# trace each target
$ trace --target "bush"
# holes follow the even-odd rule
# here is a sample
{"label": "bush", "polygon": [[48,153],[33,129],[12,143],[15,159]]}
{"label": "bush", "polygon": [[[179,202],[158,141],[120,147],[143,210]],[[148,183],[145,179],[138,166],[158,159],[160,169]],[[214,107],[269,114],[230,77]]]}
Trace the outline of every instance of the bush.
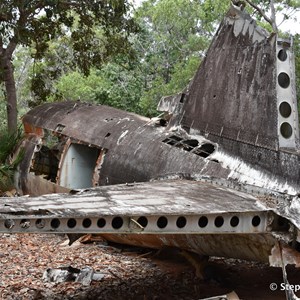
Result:
{"label": "bush", "polygon": [[5,131],[4,130],[0,131],[0,192],[4,192],[10,190],[14,188],[14,174],[17,169],[17,167],[21,161],[23,157],[24,152],[22,149],[14,158],[13,154],[16,149],[22,138],[22,130],[18,129],[16,132],[12,133]]}

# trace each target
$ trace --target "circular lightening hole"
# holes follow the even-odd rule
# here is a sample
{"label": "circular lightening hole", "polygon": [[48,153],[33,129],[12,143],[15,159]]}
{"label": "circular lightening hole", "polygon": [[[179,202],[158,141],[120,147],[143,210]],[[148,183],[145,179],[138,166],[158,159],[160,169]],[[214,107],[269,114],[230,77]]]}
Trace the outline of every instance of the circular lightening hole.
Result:
{"label": "circular lightening hole", "polygon": [[239,222],[239,218],[237,216],[233,216],[230,221],[230,225],[233,227],[234,227],[238,226]]}
{"label": "circular lightening hole", "polygon": [[146,217],[142,216],[143,217],[139,217],[137,221],[141,226],[145,228],[148,224],[148,221]]}
{"label": "circular lightening hole", "polygon": [[84,228],[89,228],[90,227],[92,223],[91,219],[87,218],[83,220],[82,225]]}
{"label": "circular lightening hole", "polygon": [[287,53],[285,49],[281,49],[278,53],[278,59],[282,61],[285,61],[287,58]]}
{"label": "circular lightening hole", "polygon": [[290,78],[288,74],[283,72],[281,72],[278,76],[278,81],[279,85],[283,88],[287,88],[290,84]]}
{"label": "circular lightening hole", "polygon": [[283,137],[287,139],[291,137],[293,132],[293,130],[291,126],[288,122],[285,122],[281,124],[280,128],[280,132]]}
{"label": "circular lightening hole", "polygon": [[199,227],[203,228],[207,226],[208,224],[208,218],[206,216],[202,216],[201,218],[200,216],[198,223]]}
{"label": "circular lightening hole", "polygon": [[69,228],[74,228],[75,227],[77,223],[75,219],[72,218],[68,220],[67,225]]}
{"label": "circular lightening hole", "polygon": [[57,229],[60,225],[60,220],[56,218],[56,219],[51,220],[50,226],[54,229]]}
{"label": "circular lightening hole", "polygon": [[36,227],[39,229],[40,229],[44,228],[46,223],[44,219],[37,219],[35,223]]}
{"label": "circular lightening hole", "polygon": [[24,229],[26,229],[30,227],[30,220],[24,219],[23,218],[20,222],[20,227]]}
{"label": "circular lightening hole", "polygon": [[101,228],[105,227],[106,223],[106,220],[103,218],[99,218],[97,222],[97,226],[100,228]]}
{"label": "circular lightening hole", "polygon": [[252,219],[252,225],[255,227],[259,226],[261,221],[260,217],[258,216],[254,216]]}
{"label": "circular lightening hole", "polygon": [[187,221],[185,217],[181,216],[180,218],[179,216],[176,222],[177,227],[180,228],[184,228],[186,225]]}
{"label": "circular lightening hole", "polygon": [[282,102],[279,107],[280,114],[285,118],[288,118],[291,114],[292,110],[290,104],[287,102]]}
{"label": "circular lightening hole", "polygon": [[164,216],[160,217],[157,221],[157,226],[162,229],[163,228],[165,228],[166,227],[168,223],[168,219],[165,217]]}
{"label": "circular lightening hole", "polygon": [[10,229],[12,229],[15,225],[15,224],[14,220],[10,219],[6,219],[4,223],[5,228]]}
{"label": "circular lightening hole", "polygon": [[112,223],[112,227],[115,229],[120,229],[123,225],[123,219],[120,217],[115,217],[114,219],[113,217]]}
{"label": "circular lightening hole", "polygon": [[217,218],[216,216],[215,223],[214,221],[215,226],[219,228],[220,227],[222,227],[224,223],[224,220],[222,216],[218,216]]}

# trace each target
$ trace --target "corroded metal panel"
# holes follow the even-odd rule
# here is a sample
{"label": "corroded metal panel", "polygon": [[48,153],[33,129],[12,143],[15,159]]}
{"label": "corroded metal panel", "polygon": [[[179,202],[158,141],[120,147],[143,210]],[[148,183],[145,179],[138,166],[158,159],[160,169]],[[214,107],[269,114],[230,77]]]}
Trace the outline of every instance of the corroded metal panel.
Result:
{"label": "corroded metal panel", "polygon": [[238,258],[248,260],[260,261],[262,262],[269,263],[269,256],[276,240],[271,234],[261,235],[263,234],[249,235],[194,235],[145,235],[141,236],[136,234],[128,235],[107,234],[102,236],[110,240],[119,243],[124,243],[134,245],[140,245],[144,247],[155,248],[159,249],[165,247],[174,247],[197,253],[204,255],[221,257]]}
{"label": "corroded metal panel", "polygon": [[0,199],[0,232],[80,233],[100,233],[114,241],[156,248],[165,246],[176,247],[206,255],[212,255],[266,261],[276,240],[272,233],[279,232],[288,242],[292,238],[289,230],[288,221],[284,221],[270,210],[263,207],[253,195],[226,187],[218,186],[204,181],[200,182],[181,180],[171,180],[137,184],[106,186],[76,192],[72,191],[68,194],[55,194],[32,198],[20,197],[16,199],[6,198]]}
{"label": "corroded metal panel", "polygon": [[101,145],[105,148],[115,147],[122,139],[122,135],[125,131],[130,134],[139,128],[146,125],[150,119],[103,105],[98,106],[79,102],[60,102],[56,103],[48,103],[37,107],[27,113],[23,118],[24,127],[29,127],[29,125],[42,128],[62,134],[87,143],[97,145]]}
{"label": "corroded metal panel", "polygon": [[259,27],[255,23],[249,16],[237,9],[232,7],[223,21],[190,87],[189,96],[184,104],[183,125],[198,129],[204,132],[256,145],[258,142],[264,147],[271,149],[278,149],[276,93],[276,63],[275,38],[269,35]]}
{"label": "corroded metal panel", "polygon": [[24,197],[19,197],[15,199],[5,198],[0,198],[0,213],[35,211],[41,209],[50,211],[62,216],[81,215],[99,215],[99,209],[102,215],[117,215],[119,214],[133,216],[145,213],[154,215],[165,214],[206,214],[229,212],[242,212],[261,211],[261,208],[257,202],[258,198],[246,193],[229,188],[220,186],[216,186],[208,182],[183,180],[164,181],[106,186],[84,190],[81,192],[61,195],[57,194],[32,198]]}

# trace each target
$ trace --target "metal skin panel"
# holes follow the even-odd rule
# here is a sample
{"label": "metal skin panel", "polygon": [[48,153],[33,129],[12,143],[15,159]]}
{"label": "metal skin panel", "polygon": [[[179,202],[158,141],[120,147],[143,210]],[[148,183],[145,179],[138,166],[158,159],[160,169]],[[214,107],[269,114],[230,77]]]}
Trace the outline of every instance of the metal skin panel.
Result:
{"label": "metal skin panel", "polygon": [[2,198],[0,205],[0,213],[13,214],[21,214],[25,212],[36,211],[47,211],[51,215],[53,211],[57,216],[68,216],[66,217],[85,215],[118,215],[118,214],[134,216],[135,215],[143,215],[144,212],[151,215],[181,213],[191,215],[200,213],[205,214],[214,214],[226,212],[247,212],[263,211],[258,202],[258,198],[250,194],[226,187],[214,185],[208,182],[202,181],[178,180],[163,180],[145,183],[140,183],[106,186],[90,189],[73,191],[69,194],[54,194],[45,196],[35,197]]}
{"label": "metal skin panel", "polygon": [[262,145],[268,149],[278,149],[276,94],[276,87],[275,74],[276,70],[275,39],[270,37],[245,14],[238,9],[232,8],[224,19],[190,87],[189,95],[183,106],[184,116],[190,121],[183,123],[183,125],[213,134],[248,143],[255,144],[258,134]]}
{"label": "metal skin panel", "polygon": [[[134,132],[148,123],[150,119],[103,105],[98,106],[85,103],[75,102],[58,102],[56,103],[48,103],[33,109],[24,116],[22,120],[26,128],[30,128],[28,124],[38,128],[42,128],[60,133],[86,143],[96,145],[101,145],[104,149],[118,146],[118,138],[125,132]],[[32,133],[31,129],[28,133]]]}

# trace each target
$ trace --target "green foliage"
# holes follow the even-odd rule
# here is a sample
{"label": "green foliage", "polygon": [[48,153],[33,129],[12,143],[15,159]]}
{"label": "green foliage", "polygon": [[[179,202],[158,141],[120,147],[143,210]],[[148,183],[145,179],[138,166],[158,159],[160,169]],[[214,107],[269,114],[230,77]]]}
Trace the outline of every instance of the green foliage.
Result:
{"label": "green foliage", "polygon": [[152,86],[144,93],[140,101],[141,110],[145,116],[154,117],[157,113],[156,108],[159,100],[164,96],[174,94],[179,92],[183,90],[188,84],[195,74],[199,66],[200,62],[200,58],[196,56],[194,57],[190,57],[187,62],[179,62],[174,65],[174,69],[172,74],[170,82],[165,83],[163,77],[159,76],[152,82]]}
{"label": "green foliage", "polygon": [[18,129],[15,133],[10,133],[4,130],[0,131],[0,191],[4,192],[13,188],[14,184],[14,174],[17,168],[23,157],[23,151],[20,151],[18,155],[14,158],[12,155],[22,137],[22,130]]}
{"label": "green foliage", "polygon": [[[214,0],[188,1],[188,6],[186,0],[146,0],[134,13],[133,17],[140,30],[128,36],[128,32],[135,30],[131,22],[122,25],[120,31],[116,25],[124,16],[124,8],[118,7],[122,1],[104,1],[119,10],[111,16],[102,16],[100,21],[94,21],[93,17],[100,13],[90,0],[87,7],[70,9],[63,13],[54,9],[58,1],[51,1],[49,5],[36,21],[42,24],[41,32],[45,32],[49,35],[51,29],[48,22],[58,22],[54,35],[53,31],[45,44],[38,42],[42,39],[28,41],[31,47],[29,53],[19,46],[14,60],[16,79],[28,78],[26,81],[18,79],[17,87],[19,102],[23,107],[28,104],[32,107],[46,101],[78,100],[108,105],[149,116],[157,115],[156,106],[162,96],[180,92],[188,83],[195,73],[208,46],[213,35],[230,4],[230,0]],[[298,1],[275,1],[277,10],[286,9],[287,17],[289,12],[300,6]],[[255,16],[259,23],[271,30],[271,26],[248,4],[245,9]],[[269,1],[264,1],[252,0],[269,14]],[[299,75],[299,48],[296,52],[296,71]],[[294,44],[296,49],[299,44],[299,36]],[[297,87],[299,96],[299,79],[297,79]],[[126,26],[127,34],[122,33]],[[124,37],[128,38],[123,45]],[[104,15],[109,13],[104,11]]]}
{"label": "green foliage", "polygon": [[[65,100],[79,100],[87,102],[92,102],[111,106],[125,110],[140,113],[138,102],[141,95],[142,87],[142,78],[138,68],[133,68],[127,65],[122,65],[116,62],[112,62],[107,64],[98,70],[93,69],[87,77],[76,71],[69,73],[61,77],[55,86],[57,96]],[[51,101],[58,99],[52,96]]]}
{"label": "green foliage", "polygon": [[[66,42],[67,48],[63,49],[63,53],[69,52],[68,61],[73,71],[77,69],[87,76],[90,69],[94,66],[100,67],[117,54],[132,55],[131,45],[128,38],[130,34],[137,31],[137,27],[127,12],[129,5],[127,0],[76,1],[40,0],[31,1],[3,0],[0,4],[0,82],[6,82],[6,100],[9,104],[8,117],[8,125],[11,131],[16,128],[17,120],[17,114],[15,84],[11,62],[14,57],[13,55],[17,46],[30,47],[32,56],[35,61],[35,67],[31,75],[31,89],[36,100],[30,102],[31,106],[38,104],[47,99],[53,92],[51,81],[55,80],[64,73],[62,67],[56,68],[53,52],[50,46],[52,41],[58,39],[63,40],[66,36]],[[58,49],[63,47],[55,47]]]}
{"label": "green foliage", "polygon": [[140,103],[141,111],[147,116],[152,116],[156,114],[156,107],[158,102],[163,95],[176,93],[182,90],[193,76],[200,63],[201,58],[208,46],[214,30],[218,21],[213,17],[209,18],[205,18],[206,13],[213,7],[219,18],[223,15],[225,8],[224,2],[218,1],[219,6],[213,1],[190,1],[187,6],[186,0],[162,0],[158,1],[148,0],[136,11],[135,17],[142,30],[135,42],[135,46],[140,56],[141,68],[145,78],[145,83]]}

